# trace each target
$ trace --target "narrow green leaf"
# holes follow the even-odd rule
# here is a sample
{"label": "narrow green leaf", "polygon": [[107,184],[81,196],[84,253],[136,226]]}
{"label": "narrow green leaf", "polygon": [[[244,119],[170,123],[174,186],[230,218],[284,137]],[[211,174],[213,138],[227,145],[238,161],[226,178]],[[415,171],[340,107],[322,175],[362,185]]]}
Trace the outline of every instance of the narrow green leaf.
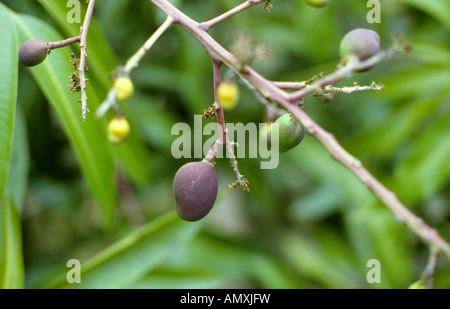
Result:
{"label": "narrow green leaf", "polygon": [[21,226],[19,212],[13,201],[5,195],[2,202],[0,202],[0,289],[14,289],[23,288],[24,282],[24,269],[22,251]]}
{"label": "narrow green leaf", "polygon": [[81,265],[80,277],[81,283],[68,283],[66,279],[67,273],[70,269],[64,266],[64,274],[48,284],[43,288],[126,288],[138,280],[144,277],[146,273],[164,261],[169,254],[174,254],[178,246],[184,243],[196,233],[201,225],[182,221],[173,210],[130,234]]}
{"label": "narrow green leaf", "polygon": [[29,155],[28,140],[25,116],[24,115],[19,105],[16,111],[14,136],[11,165],[10,171],[7,187],[7,192],[9,192],[10,197],[18,207],[20,213],[23,206],[23,201],[25,197],[27,186],[29,167]]}
{"label": "narrow green leaf", "polygon": [[[119,65],[113,50],[104,36],[95,19],[92,19],[90,25],[87,38],[88,54],[87,62],[91,76],[89,81],[90,89],[94,89],[98,95],[98,99],[101,101],[105,98],[108,91],[112,86],[109,76]],[[138,184],[142,184],[147,183],[150,179],[148,171],[149,167],[150,157],[147,150],[144,146],[138,133],[137,127],[133,123],[135,119],[128,119],[133,129],[126,143],[121,144],[119,147],[114,147],[114,152],[130,179]],[[37,0],[67,35],[71,37],[79,35],[81,23],[69,23],[67,19],[67,15],[73,8],[65,6],[67,3],[63,1],[45,0]],[[80,7],[80,20],[82,23],[85,13],[86,7],[83,3]]]}
{"label": "narrow green leaf", "polygon": [[413,7],[415,7],[429,14],[433,17],[439,21],[448,28],[450,28],[450,19],[448,18],[450,10],[450,2],[447,0],[435,0],[431,1],[413,0],[400,0],[404,3]]}
{"label": "narrow green leaf", "polygon": [[14,130],[14,119],[17,94],[18,58],[17,34],[14,22],[10,17],[7,9],[4,5],[0,3],[0,35],[2,42],[0,45],[0,66],[1,70],[0,79],[0,201],[2,200],[5,190],[7,184],[11,161],[12,150]]}
{"label": "narrow green leaf", "polygon": [[414,203],[418,199],[430,196],[443,187],[450,177],[450,165],[447,163],[450,156],[450,136],[448,133],[450,129],[449,113],[444,113],[435,119],[432,125],[430,125],[424,133],[416,138],[405,159],[396,165],[394,176],[395,183],[398,187],[396,191],[401,195],[403,199],[410,203]]}
{"label": "narrow green leaf", "polygon": [[[59,49],[52,52],[43,63],[29,69],[41,89],[59,117],[62,126],[78,158],[79,164],[93,195],[99,204],[106,223],[112,223],[116,201],[114,181],[114,161],[112,152],[106,136],[104,123],[95,119],[90,113],[85,123],[80,120],[81,111],[80,106],[74,102],[79,98],[70,94],[68,90],[69,76],[72,72],[69,63],[70,51],[66,49]],[[12,13],[23,40],[34,38],[43,39],[47,41],[58,41],[62,39],[50,26],[38,19],[24,15],[17,15]],[[99,104],[90,98],[90,107],[93,109]],[[88,97],[90,96],[88,88]]]}
{"label": "narrow green leaf", "polygon": [[348,275],[348,274],[339,267],[322,249],[315,246],[304,237],[290,233],[286,233],[281,239],[280,249],[281,253],[293,266],[293,270],[303,275],[319,282],[325,287],[330,288],[355,287],[355,283]]}

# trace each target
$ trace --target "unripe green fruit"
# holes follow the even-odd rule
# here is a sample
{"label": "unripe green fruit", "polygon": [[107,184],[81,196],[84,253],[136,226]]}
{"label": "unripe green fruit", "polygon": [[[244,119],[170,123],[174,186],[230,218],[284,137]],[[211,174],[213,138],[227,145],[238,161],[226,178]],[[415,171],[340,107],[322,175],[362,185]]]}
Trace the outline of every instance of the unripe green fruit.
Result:
{"label": "unripe green fruit", "polygon": [[426,289],[426,287],[423,282],[419,281],[417,281],[413,283],[407,288],[410,289]]}
{"label": "unripe green fruit", "polygon": [[275,121],[279,126],[279,152],[285,152],[293,148],[299,144],[302,140],[305,133],[304,129],[298,120],[294,118],[288,113],[280,117]]}
{"label": "unripe green fruit", "polygon": [[46,59],[47,55],[47,47],[45,42],[41,40],[36,39],[32,39],[23,43],[19,50],[19,60],[23,65],[28,66],[33,66],[37,65],[41,63]]}
{"label": "unripe green fruit", "polygon": [[340,54],[341,58],[347,58],[350,56],[355,56],[361,61],[365,60],[377,54],[380,50],[380,38],[377,32],[369,29],[361,28],[356,28],[345,35],[342,39],[340,43]]}
{"label": "unripe green fruit", "polygon": [[323,7],[327,5],[328,5],[328,4],[330,0],[305,0],[307,4],[308,4],[314,7],[319,7],[317,8]]}
{"label": "unripe green fruit", "polygon": [[179,217],[187,221],[196,221],[201,219],[209,213],[215,202],[218,190],[218,180],[214,165],[208,162],[202,161],[198,162],[191,162],[184,165],[178,170],[175,176],[173,184],[173,189],[177,213]]}

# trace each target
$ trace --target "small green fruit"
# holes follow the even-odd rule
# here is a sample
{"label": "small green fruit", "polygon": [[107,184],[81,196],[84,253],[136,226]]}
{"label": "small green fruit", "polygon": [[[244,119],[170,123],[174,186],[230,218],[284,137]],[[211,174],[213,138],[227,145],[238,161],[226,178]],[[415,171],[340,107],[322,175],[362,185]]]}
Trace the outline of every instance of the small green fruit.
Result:
{"label": "small green fruit", "polygon": [[350,56],[355,56],[361,61],[365,60],[373,56],[380,51],[380,38],[377,32],[369,29],[361,28],[356,28],[345,35],[342,39],[340,43],[340,54],[341,58],[346,58]]}
{"label": "small green fruit", "polygon": [[308,5],[312,5],[311,6],[320,8],[326,6],[331,1],[329,0],[305,0]]}
{"label": "small green fruit", "polygon": [[293,117],[288,113],[280,117],[275,121],[279,126],[279,152],[285,152],[293,148],[299,144],[302,140],[305,133],[304,129],[298,120]]}
{"label": "small green fruit", "polygon": [[420,281],[417,281],[411,284],[408,288],[409,289],[426,289],[426,287],[424,283],[419,280]]}
{"label": "small green fruit", "polygon": [[184,165],[177,171],[173,183],[173,189],[177,214],[184,220],[189,221],[196,221],[201,219],[209,213],[215,202],[218,190],[218,180],[214,164],[204,161],[198,162],[191,162]]}
{"label": "small green fruit", "polygon": [[32,39],[23,43],[19,50],[19,60],[23,65],[28,66],[34,66],[39,64],[43,62],[46,58],[48,53],[46,44],[44,41],[37,39]]}

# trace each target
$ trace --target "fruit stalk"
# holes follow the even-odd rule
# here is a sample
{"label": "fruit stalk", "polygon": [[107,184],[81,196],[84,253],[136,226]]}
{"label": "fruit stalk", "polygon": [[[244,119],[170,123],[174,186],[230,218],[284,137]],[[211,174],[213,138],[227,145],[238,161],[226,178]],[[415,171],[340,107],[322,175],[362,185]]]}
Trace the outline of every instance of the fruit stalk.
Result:
{"label": "fruit stalk", "polygon": [[218,16],[208,21],[204,22],[201,23],[201,26],[207,31],[214,26],[221,22],[253,6],[262,2],[267,2],[267,0],[249,0]]}
{"label": "fruit stalk", "polygon": [[87,48],[86,44],[88,31],[94,8],[95,4],[95,0],[90,0],[87,9],[84,21],[80,31],[80,64],[78,70],[79,75],[80,79],[81,93],[81,100],[82,114],[81,118],[84,122],[88,111],[89,111],[87,103],[86,84],[87,80],[85,76],[87,52]]}
{"label": "fruit stalk", "polygon": [[74,43],[80,42],[81,38],[80,36],[76,36],[76,37],[69,38],[61,41],[55,42],[51,42],[47,44],[48,48],[48,50],[51,50],[67,46]]}
{"label": "fruit stalk", "polygon": [[147,40],[132,57],[129,58],[124,68],[125,73],[128,74],[134,69],[136,68],[141,60],[166,30],[174,23],[174,18],[169,14],[164,22]]}

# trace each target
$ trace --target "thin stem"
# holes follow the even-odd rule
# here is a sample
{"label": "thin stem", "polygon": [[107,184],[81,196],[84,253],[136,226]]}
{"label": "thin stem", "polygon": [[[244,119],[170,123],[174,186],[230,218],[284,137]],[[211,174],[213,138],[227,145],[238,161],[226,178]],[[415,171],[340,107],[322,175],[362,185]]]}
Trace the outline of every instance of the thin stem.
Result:
{"label": "thin stem", "polygon": [[81,95],[82,116],[81,117],[83,121],[85,121],[87,113],[89,110],[87,105],[86,82],[87,80],[85,76],[85,72],[87,53],[87,48],[86,43],[88,31],[94,8],[95,4],[95,0],[90,0],[87,9],[86,15],[81,29],[80,38],[80,64],[78,69],[79,77],[80,77]]}
{"label": "thin stem", "polygon": [[162,25],[156,30],[133,56],[129,58],[124,68],[125,73],[129,74],[132,70],[136,68],[141,60],[145,55],[151,48],[160,37],[175,21],[172,16],[168,15],[166,19]]}
{"label": "thin stem", "polygon": [[324,88],[325,91],[335,93],[339,93],[348,94],[360,92],[364,91],[368,91],[372,90],[376,91],[380,91],[384,89],[384,85],[382,84],[377,84],[373,81],[372,84],[368,86],[361,86],[357,85],[350,87],[349,86],[345,87],[336,87],[329,85]]}
{"label": "thin stem", "polygon": [[[139,63],[142,59],[155,43],[168,28],[174,23],[174,19],[170,16],[168,16],[164,22],[147,40],[139,49],[135,54],[130,57],[120,73],[121,74],[129,75],[133,69],[137,67]],[[101,104],[98,108],[96,112],[96,117],[99,118],[103,116],[110,108],[114,108],[117,110],[119,110],[115,97],[116,92],[114,88],[111,88],[105,100]]]}
{"label": "thin stem", "polygon": [[221,68],[222,64],[220,61],[213,58],[213,70],[214,92],[214,103],[213,105],[216,111],[217,122],[219,127],[219,137],[211,148],[204,160],[209,161],[207,162],[213,163],[214,159],[217,154],[222,148],[227,138],[227,131],[224,116],[223,110],[219,104],[217,97],[218,97],[217,92],[219,86],[221,82]]}
{"label": "thin stem", "polygon": [[294,115],[302,124],[309,134],[313,136],[321,142],[333,158],[349,169],[364,184],[370,189],[377,198],[381,201],[417,235],[429,244],[434,246],[447,257],[450,258],[450,245],[433,229],[424,223],[422,219],[416,216],[399,201],[395,194],[382,185],[377,179],[364,168],[361,162],[346,151],[337,141],[333,135],[322,128],[299,107],[294,103],[309,94],[352,74],[354,69],[361,69],[370,64],[392,56],[392,51],[387,52],[385,56],[381,53],[359,64],[349,63],[328,76],[326,76],[313,84],[314,88],[308,87],[292,94],[288,94],[248,66],[242,68],[237,58],[212,38],[200,24],[187,16],[166,0],[150,0],[165,13],[173,17],[177,22],[203,45],[211,56],[237,72],[255,86],[267,99],[278,103]]}
{"label": "thin stem", "polygon": [[214,26],[235,15],[251,7],[267,0],[249,0],[245,2],[226,12],[208,21],[204,22],[201,23],[201,26],[207,31]]}
{"label": "thin stem", "polygon": [[298,82],[279,81],[273,81],[273,84],[277,87],[281,89],[290,90],[299,90],[305,88],[307,85],[306,81]]}
{"label": "thin stem", "polygon": [[76,37],[69,38],[61,41],[55,42],[51,42],[47,43],[47,48],[49,51],[55,49],[67,46],[74,43],[79,42],[80,42],[81,38],[80,36],[76,36]]}
{"label": "thin stem", "polygon": [[426,266],[421,276],[420,280],[422,284],[428,288],[432,288],[433,286],[432,282],[439,258],[439,250],[433,246],[430,249],[430,251],[428,261]]}
{"label": "thin stem", "polygon": [[[243,176],[240,172],[238,166],[238,162],[235,157],[233,147],[234,143],[232,143],[229,139],[225,121],[223,108],[221,107],[219,103],[217,91],[220,84],[222,80],[221,73],[222,62],[213,57],[212,56],[213,65],[214,87],[214,106],[216,110],[216,115],[220,133],[219,137],[213,146],[212,146],[204,160],[212,163],[214,162],[214,158],[224,145],[226,146],[226,151],[229,158],[235,174],[237,178],[237,182],[242,189],[249,191],[249,183]],[[229,185],[229,186],[234,188],[234,186]]]}
{"label": "thin stem", "polygon": [[313,93],[321,91],[325,87],[329,85],[333,84],[343,79],[352,76],[355,71],[372,66],[391,56],[394,51],[398,51],[396,44],[391,50],[387,51],[381,51],[368,59],[360,62],[355,60],[353,58],[344,65],[336,70],[330,74],[318,80],[310,85],[290,94],[289,99],[290,101],[295,102],[300,100]]}

